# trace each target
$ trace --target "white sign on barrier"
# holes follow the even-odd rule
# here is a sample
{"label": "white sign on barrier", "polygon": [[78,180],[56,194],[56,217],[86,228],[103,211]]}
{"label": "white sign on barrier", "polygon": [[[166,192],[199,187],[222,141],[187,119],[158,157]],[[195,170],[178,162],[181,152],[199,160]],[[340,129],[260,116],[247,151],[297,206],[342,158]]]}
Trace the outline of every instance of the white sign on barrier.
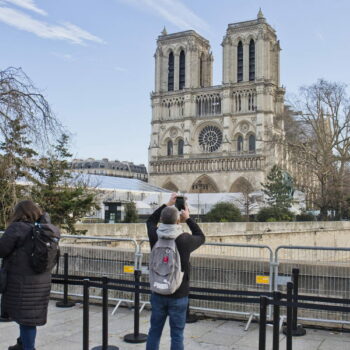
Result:
{"label": "white sign on barrier", "polygon": [[141,266],[141,273],[143,274],[147,274],[145,275],[149,274],[149,270],[148,266]]}
{"label": "white sign on barrier", "polygon": [[277,285],[281,285],[279,286],[285,285],[289,282],[292,282],[292,277],[290,276],[282,276],[278,275],[277,278]]}

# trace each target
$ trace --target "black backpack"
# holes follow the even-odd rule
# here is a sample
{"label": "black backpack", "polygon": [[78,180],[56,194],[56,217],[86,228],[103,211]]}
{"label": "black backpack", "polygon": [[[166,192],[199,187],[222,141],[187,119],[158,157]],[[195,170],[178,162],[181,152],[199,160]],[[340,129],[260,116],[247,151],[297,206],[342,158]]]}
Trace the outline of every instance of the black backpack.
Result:
{"label": "black backpack", "polygon": [[32,251],[30,257],[30,263],[33,270],[37,274],[49,271],[51,271],[58,261],[60,255],[59,246],[60,234],[59,229],[55,226],[51,224],[41,223],[36,222],[33,227],[32,234]]}

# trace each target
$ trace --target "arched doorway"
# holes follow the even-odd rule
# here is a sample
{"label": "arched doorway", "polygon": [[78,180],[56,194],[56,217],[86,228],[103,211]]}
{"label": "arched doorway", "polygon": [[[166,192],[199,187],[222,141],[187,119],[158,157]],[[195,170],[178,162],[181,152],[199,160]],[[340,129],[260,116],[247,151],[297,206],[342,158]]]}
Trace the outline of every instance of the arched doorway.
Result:
{"label": "arched doorway", "polygon": [[243,177],[239,177],[232,185],[230,189],[230,192],[237,193],[249,193],[254,191],[253,187],[249,181]]}
{"label": "arched doorway", "polygon": [[162,187],[162,188],[169,190],[173,192],[178,192],[178,188],[175,184],[170,181],[166,182]]}
{"label": "arched doorway", "polygon": [[192,193],[215,193],[219,192],[218,188],[215,182],[210,177],[206,175],[201,176],[195,180],[191,187],[189,192]]}

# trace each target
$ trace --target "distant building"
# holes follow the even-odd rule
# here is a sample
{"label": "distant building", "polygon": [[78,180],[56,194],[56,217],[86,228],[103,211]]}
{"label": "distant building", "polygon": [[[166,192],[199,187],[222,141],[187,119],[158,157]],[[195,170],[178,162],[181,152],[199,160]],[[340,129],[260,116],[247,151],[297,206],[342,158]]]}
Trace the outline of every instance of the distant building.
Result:
{"label": "distant building", "polygon": [[92,189],[96,192],[99,208],[83,219],[82,221],[86,223],[94,223],[99,222],[112,223],[123,222],[125,218],[125,204],[129,202],[135,202],[137,211],[139,215],[143,219],[147,217],[159,206],[169,200],[170,191],[151,185],[147,182],[136,179],[125,178],[114,176],[108,176],[96,174],[87,174],[78,178],[79,181],[84,180],[88,185]]}
{"label": "distant building", "polygon": [[117,177],[132,178],[141,180],[147,182],[148,180],[148,175],[146,166],[142,164],[136,166],[133,162],[119,161],[118,160],[110,161],[109,159],[105,158],[101,160],[96,160],[92,158],[89,158],[85,160],[79,159],[75,159],[71,162],[71,166],[72,170],[90,174],[103,175]]}

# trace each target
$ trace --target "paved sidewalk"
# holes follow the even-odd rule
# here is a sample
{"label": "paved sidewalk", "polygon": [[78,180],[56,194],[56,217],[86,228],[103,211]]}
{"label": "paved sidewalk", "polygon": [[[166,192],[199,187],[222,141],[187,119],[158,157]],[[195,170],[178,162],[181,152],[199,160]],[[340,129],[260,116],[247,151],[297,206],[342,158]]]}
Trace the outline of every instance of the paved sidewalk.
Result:
{"label": "paved sidewalk", "polygon": [[[208,320],[201,320],[196,323],[186,325],[185,334],[185,350],[258,350],[258,336],[259,330],[257,324],[251,324],[250,329],[245,333],[243,322],[206,319]],[[36,350],[82,350],[82,305],[80,304],[70,309],[60,309],[55,307],[55,302],[51,300],[49,308],[49,319],[46,326],[38,328],[37,345]],[[350,333],[341,333],[308,329],[307,336],[293,339],[293,350],[350,350]],[[133,332],[133,311],[126,308],[119,308],[117,314],[109,317],[109,344],[117,346],[122,350],[131,350],[145,349],[145,344],[128,344],[123,341],[123,335]],[[90,306],[90,349],[94,346],[101,345],[101,306]],[[18,334],[18,326],[13,323],[0,323],[0,350],[7,350],[8,346],[14,344]],[[145,310],[141,313],[140,322],[140,330],[144,333],[148,332],[150,311]],[[169,349],[169,328],[168,323],[164,330],[160,350]],[[267,349],[271,350],[271,341],[272,329],[268,326]],[[284,335],[281,334],[280,339],[281,343],[280,348],[281,350],[286,348]]]}

